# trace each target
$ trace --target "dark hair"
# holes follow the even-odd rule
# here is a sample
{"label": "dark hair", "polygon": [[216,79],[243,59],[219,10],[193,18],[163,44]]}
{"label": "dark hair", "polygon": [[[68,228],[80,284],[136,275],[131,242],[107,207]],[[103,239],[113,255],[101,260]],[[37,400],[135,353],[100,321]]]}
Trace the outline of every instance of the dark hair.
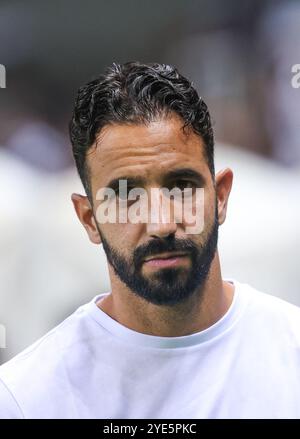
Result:
{"label": "dark hair", "polygon": [[214,139],[211,121],[207,106],[195,89],[190,81],[183,76],[172,66],[158,63],[144,64],[137,62],[128,62],[122,65],[114,63],[102,75],[79,88],[69,129],[75,162],[80,177],[88,196],[91,197],[89,169],[86,165],[86,153],[95,141],[97,135],[105,125],[112,123],[142,123],[146,124],[160,117],[165,116],[172,112],[177,113],[182,119],[184,123],[183,128],[190,127],[203,139],[205,146],[205,155],[211,173],[214,177]]}

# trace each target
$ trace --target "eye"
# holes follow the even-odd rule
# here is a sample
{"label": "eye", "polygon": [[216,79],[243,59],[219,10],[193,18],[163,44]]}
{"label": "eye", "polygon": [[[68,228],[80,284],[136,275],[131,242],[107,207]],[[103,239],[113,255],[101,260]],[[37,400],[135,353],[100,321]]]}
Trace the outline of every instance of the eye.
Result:
{"label": "eye", "polygon": [[137,195],[134,200],[133,198],[132,200],[128,199],[130,191],[136,187],[130,186],[127,187],[127,192],[124,193],[124,191],[119,192],[119,191],[117,188],[115,192],[117,197],[119,201],[119,207],[122,208],[128,208],[134,204],[140,199],[140,195]]}
{"label": "eye", "polygon": [[174,183],[174,187],[177,187],[182,191],[187,188],[195,189],[196,185],[194,182],[188,180],[184,180],[180,179],[181,180],[176,180]]}
{"label": "eye", "polygon": [[127,192],[122,191],[120,194],[119,189],[115,189],[116,196],[121,200],[127,201],[130,190],[134,189],[134,187],[127,187]]}

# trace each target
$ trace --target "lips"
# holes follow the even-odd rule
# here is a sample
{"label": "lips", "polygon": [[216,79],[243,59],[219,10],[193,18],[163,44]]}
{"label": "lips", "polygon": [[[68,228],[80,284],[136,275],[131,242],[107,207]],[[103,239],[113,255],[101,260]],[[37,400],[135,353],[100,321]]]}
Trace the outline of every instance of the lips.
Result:
{"label": "lips", "polygon": [[187,262],[186,259],[187,254],[185,253],[169,253],[167,254],[161,254],[151,258],[145,261],[145,266],[155,268],[153,269],[157,268],[172,267],[182,265],[182,264]]}
{"label": "lips", "polygon": [[171,259],[177,257],[186,256],[186,253],[172,252],[168,252],[170,253],[164,253],[154,256],[150,257],[146,259],[145,258],[145,262],[148,262],[152,260],[162,260]]}

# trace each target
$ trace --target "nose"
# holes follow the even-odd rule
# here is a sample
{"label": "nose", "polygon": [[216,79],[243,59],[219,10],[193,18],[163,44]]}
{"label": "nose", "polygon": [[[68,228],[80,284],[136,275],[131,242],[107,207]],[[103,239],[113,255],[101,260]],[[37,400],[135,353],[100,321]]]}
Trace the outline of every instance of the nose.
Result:
{"label": "nose", "polygon": [[150,216],[149,220],[147,224],[147,233],[150,237],[159,238],[165,238],[176,233],[177,229],[177,223],[172,219],[172,206],[168,205],[167,201],[163,199],[163,195],[160,191],[155,194],[151,193],[151,203]]}

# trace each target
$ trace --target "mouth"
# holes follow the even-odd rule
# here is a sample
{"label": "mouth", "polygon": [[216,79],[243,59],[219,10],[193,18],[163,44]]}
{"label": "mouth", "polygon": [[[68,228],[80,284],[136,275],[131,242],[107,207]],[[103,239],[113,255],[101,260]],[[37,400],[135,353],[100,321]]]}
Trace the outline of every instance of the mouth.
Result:
{"label": "mouth", "polygon": [[177,253],[173,252],[171,253],[164,253],[154,256],[147,258],[144,262],[145,265],[149,267],[159,268],[179,265],[185,262],[187,262],[186,261],[188,257],[187,253]]}
{"label": "mouth", "polygon": [[147,262],[153,260],[161,259],[165,259],[174,258],[174,257],[186,255],[186,253],[180,252],[165,252],[145,259],[144,261]]}

